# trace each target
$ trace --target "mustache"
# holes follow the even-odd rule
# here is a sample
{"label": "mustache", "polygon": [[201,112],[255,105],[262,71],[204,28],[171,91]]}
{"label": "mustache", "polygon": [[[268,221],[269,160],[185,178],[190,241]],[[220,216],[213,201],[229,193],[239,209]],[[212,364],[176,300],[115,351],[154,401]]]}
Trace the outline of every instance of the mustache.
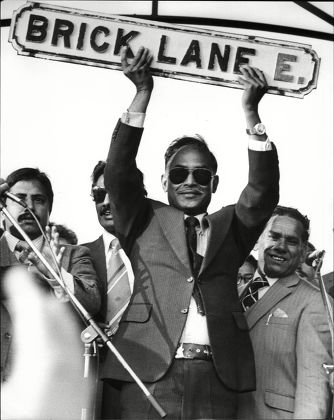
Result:
{"label": "mustache", "polygon": [[[29,211],[25,211],[19,215],[17,220],[19,223],[25,220],[34,220],[34,218],[30,213]],[[40,218],[33,212],[34,215],[40,223]]]}
{"label": "mustache", "polygon": [[99,212],[99,214],[103,216],[106,212],[111,212],[111,209],[109,204],[103,204]]}

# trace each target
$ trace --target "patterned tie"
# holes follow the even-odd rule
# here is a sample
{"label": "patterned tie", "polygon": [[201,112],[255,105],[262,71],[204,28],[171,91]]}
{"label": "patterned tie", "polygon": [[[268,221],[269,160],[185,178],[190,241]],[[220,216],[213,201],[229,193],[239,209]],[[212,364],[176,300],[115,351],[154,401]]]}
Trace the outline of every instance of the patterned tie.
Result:
{"label": "patterned tie", "polygon": [[197,252],[197,234],[196,229],[199,225],[199,221],[195,216],[190,216],[185,219],[186,233],[187,242],[188,250],[192,271],[195,281],[193,292],[193,296],[196,302],[198,312],[202,315],[206,314],[205,313],[204,306],[202,298],[197,281],[203,258]]}
{"label": "patterned tie", "polygon": [[15,250],[18,254],[17,258],[21,264],[25,264],[28,265],[29,263],[29,261],[27,259],[28,254],[31,252],[31,249],[27,243],[27,242],[20,240],[16,243]]}
{"label": "patterned tie", "polygon": [[259,299],[258,294],[258,290],[263,287],[268,287],[269,285],[267,278],[263,275],[262,276],[256,277],[249,287],[247,291],[245,296],[241,299],[241,303],[244,310],[245,311],[248,309]]}
{"label": "patterned tie", "polygon": [[114,335],[118,328],[120,320],[129,303],[133,289],[133,276],[130,277],[124,262],[124,258],[125,254],[119,243],[118,239],[114,238],[110,245],[111,251],[111,255],[108,262],[107,271],[107,298],[107,315],[106,317],[108,325],[108,335]]}

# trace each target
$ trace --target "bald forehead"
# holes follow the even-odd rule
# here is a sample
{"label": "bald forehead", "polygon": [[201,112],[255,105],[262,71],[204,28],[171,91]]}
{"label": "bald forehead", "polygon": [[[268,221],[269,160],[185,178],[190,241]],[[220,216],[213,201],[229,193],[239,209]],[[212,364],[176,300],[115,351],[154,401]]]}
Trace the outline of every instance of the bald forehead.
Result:
{"label": "bald forehead", "polygon": [[181,147],[170,159],[167,165],[169,169],[176,166],[181,167],[195,168],[197,167],[213,169],[212,166],[209,152],[200,148],[195,145],[189,144],[191,145],[186,145]]}

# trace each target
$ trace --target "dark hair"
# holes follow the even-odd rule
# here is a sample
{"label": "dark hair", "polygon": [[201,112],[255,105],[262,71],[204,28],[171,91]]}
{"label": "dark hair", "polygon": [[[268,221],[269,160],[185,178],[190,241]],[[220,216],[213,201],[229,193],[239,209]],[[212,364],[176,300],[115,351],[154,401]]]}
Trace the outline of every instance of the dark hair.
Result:
{"label": "dark hair", "polygon": [[278,215],[279,216],[287,216],[294,219],[298,221],[302,224],[303,228],[303,230],[301,238],[304,243],[308,241],[309,237],[310,221],[307,216],[302,215],[297,209],[290,207],[280,206],[279,204],[274,210],[272,216]]}
{"label": "dark hair", "polygon": [[165,161],[165,168],[171,159],[182,147],[187,146],[191,146],[204,153],[208,155],[210,162],[211,169],[213,170],[214,174],[216,174],[218,165],[215,157],[209,149],[207,144],[203,137],[199,135],[193,136],[185,136],[178,138],[171,142],[164,155]]}
{"label": "dark hair", "polygon": [[247,262],[252,265],[252,266],[256,271],[258,263],[255,257],[251,254],[250,254],[246,257],[245,262]]}
{"label": "dark hair", "polygon": [[59,235],[59,237],[65,240],[70,244],[72,245],[76,245],[78,244],[78,240],[77,236],[74,231],[66,227],[65,225],[57,224],[53,222],[52,222],[48,224],[50,227],[55,226]]}
{"label": "dark hair", "polygon": [[[100,176],[104,174],[104,170],[106,166],[106,161],[104,161],[100,160],[96,165],[91,176],[92,184],[92,188],[95,186]],[[141,171],[137,170],[138,176],[140,179],[142,186],[143,192],[144,190],[144,195],[147,196],[147,192],[144,185],[143,179],[143,175]]]}
{"label": "dark hair", "polygon": [[8,176],[6,180],[10,188],[18,182],[24,180],[36,180],[40,182],[44,187],[49,204],[50,209],[50,213],[51,213],[53,202],[54,192],[53,194],[52,186],[50,180],[46,174],[46,173],[42,172],[37,168],[31,168],[27,167],[25,168],[21,168],[16,170],[10,174]]}
{"label": "dark hair", "polygon": [[96,165],[93,170],[93,172],[91,176],[92,183],[92,187],[94,187],[96,184],[100,176],[104,174],[104,170],[107,162],[100,160]]}

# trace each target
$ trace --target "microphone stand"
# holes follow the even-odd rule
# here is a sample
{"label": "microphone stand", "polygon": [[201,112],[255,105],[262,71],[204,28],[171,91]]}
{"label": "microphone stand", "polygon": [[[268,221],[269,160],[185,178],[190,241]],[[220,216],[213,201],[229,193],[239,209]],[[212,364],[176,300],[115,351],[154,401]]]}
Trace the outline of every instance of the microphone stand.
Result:
{"label": "microphone stand", "polygon": [[130,366],[112,343],[110,339],[99,326],[92,316],[84,307],[74,295],[66,286],[60,277],[38,249],[6,208],[4,203],[0,200],[0,209],[4,215],[8,218],[42,262],[67,295],[70,301],[75,308],[82,316],[85,320],[88,326],[81,335],[82,340],[87,344],[95,341],[97,337],[100,337],[102,341],[109,349],[111,351],[141,389],[148,400],[162,418],[166,417],[166,413],[146,387]]}
{"label": "microphone stand", "polygon": [[[323,302],[325,307],[331,338],[331,342],[332,350],[331,348],[332,358],[332,364],[323,363],[322,365],[327,375],[334,374],[334,366],[333,362],[334,358],[334,327],[333,310],[332,305],[329,298],[322,275],[320,270],[324,259],[325,251],[322,251],[321,255],[315,260],[316,264],[314,277],[319,280],[319,285],[322,297]],[[332,401],[331,418],[334,418],[334,383],[331,387],[332,397]]]}

